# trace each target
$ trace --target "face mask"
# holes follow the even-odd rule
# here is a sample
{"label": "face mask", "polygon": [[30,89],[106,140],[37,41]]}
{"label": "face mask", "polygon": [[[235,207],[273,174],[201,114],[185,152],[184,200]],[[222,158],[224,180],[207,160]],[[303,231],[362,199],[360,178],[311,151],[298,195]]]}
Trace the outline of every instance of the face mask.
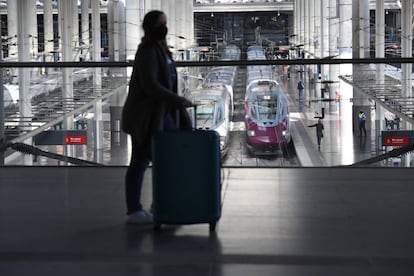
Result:
{"label": "face mask", "polygon": [[152,29],[151,36],[152,37],[157,40],[161,40],[165,39],[166,35],[167,35],[168,29],[165,25],[162,25],[158,27]]}

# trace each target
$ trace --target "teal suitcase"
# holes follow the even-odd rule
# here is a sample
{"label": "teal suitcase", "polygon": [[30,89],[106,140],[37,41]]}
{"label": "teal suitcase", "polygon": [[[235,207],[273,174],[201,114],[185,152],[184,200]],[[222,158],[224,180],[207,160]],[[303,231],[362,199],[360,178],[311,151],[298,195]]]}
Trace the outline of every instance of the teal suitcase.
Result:
{"label": "teal suitcase", "polygon": [[178,130],[157,133],[152,139],[152,170],[153,192],[153,207],[154,229],[159,230],[162,224],[185,224],[208,223],[210,231],[215,231],[216,225],[221,215],[221,164],[219,140],[218,132],[211,130]]}

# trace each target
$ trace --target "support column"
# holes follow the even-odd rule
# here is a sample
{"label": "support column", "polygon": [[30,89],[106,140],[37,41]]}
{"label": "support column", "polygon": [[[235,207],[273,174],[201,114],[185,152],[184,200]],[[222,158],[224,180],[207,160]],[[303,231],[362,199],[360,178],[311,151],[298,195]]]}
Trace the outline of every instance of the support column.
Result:
{"label": "support column", "polygon": [[314,40],[315,34],[315,26],[314,22],[315,14],[315,2],[317,2],[317,0],[308,0],[308,10],[309,34],[308,32],[309,38],[309,53],[312,55],[314,55],[315,47],[314,43],[315,39]]}
{"label": "support column", "polygon": [[338,53],[338,43],[339,23],[339,16],[337,12],[337,8],[336,1],[338,0],[330,0],[329,3],[329,9],[328,7],[329,13],[329,56],[336,56]]}
{"label": "support column", "polygon": [[[126,32],[128,35],[126,38],[126,56],[128,60],[133,60],[139,44],[143,35],[142,24],[144,14],[144,10],[143,6],[144,0],[126,0],[126,22],[128,22],[126,25]],[[131,24],[130,22],[135,22],[135,24]]]}
{"label": "support column", "polygon": [[[18,38],[17,36],[18,46],[18,62],[27,62],[32,60],[31,50],[32,46],[32,38],[30,22],[25,19],[33,17],[32,13],[35,13],[35,9],[32,8],[33,4],[33,0],[17,0],[16,9],[17,7],[17,30]],[[30,127],[33,115],[32,114],[32,104],[31,106],[32,93],[30,89],[30,80],[31,68],[18,68],[19,82],[19,111],[21,120],[21,124],[20,128],[24,130],[30,131],[32,127]],[[31,155],[21,154],[22,165],[33,165],[33,160]],[[32,137],[23,142],[30,145],[32,144]]]}
{"label": "support column", "polygon": [[[352,58],[352,39],[353,35],[352,28],[352,0],[340,0],[339,13],[339,46],[338,44],[339,50],[339,57],[342,59],[348,59]],[[352,75],[352,64],[340,64],[340,70],[339,75]]]}
{"label": "support column", "polygon": [[[73,7],[73,3],[69,1],[59,1],[59,16],[60,40],[61,45],[60,47],[62,54],[62,61],[73,61],[73,43],[74,27],[73,22],[74,18],[73,13],[74,9]],[[73,99],[73,68],[62,68],[62,99]],[[65,116],[63,120],[63,130],[70,130],[74,129],[74,115]],[[64,148],[64,154],[68,156],[74,156],[74,146],[70,145],[66,145]],[[65,100],[63,103],[63,109],[71,108]]]}
{"label": "support column", "polygon": [[[340,23],[338,11],[339,11],[339,7],[337,5],[337,0],[330,0],[329,7],[329,56],[334,57],[339,55],[338,45],[339,31],[339,27]],[[333,64],[329,66],[329,80],[334,82],[330,84],[329,94],[329,98],[332,99],[335,97],[335,92],[338,86],[338,78],[340,70],[338,65]]]}
{"label": "support column", "polygon": [[[339,115],[341,118],[340,130],[343,137],[342,142],[344,147],[353,147],[353,124],[352,111],[352,107],[349,103],[349,99],[353,97],[352,86],[342,81],[339,81],[339,87],[333,88],[332,91],[334,94],[339,93],[340,100],[338,104],[339,111]],[[345,59],[352,58],[352,39],[353,35],[352,26],[352,0],[339,0],[339,40],[338,42],[339,58]],[[339,75],[352,75],[352,64],[341,64],[339,67]],[[343,160],[346,161],[350,160]]]}
{"label": "support column", "polygon": [[119,1],[119,22],[118,26],[119,34],[119,60],[122,61],[126,61],[126,41],[127,37],[126,32],[126,9],[125,2],[123,1]]}
{"label": "support column", "polygon": [[18,19],[17,1],[8,1],[7,6],[7,17],[8,41],[8,58],[13,60],[17,60],[18,48],[17,38],[18,32],[18,24],[17,17]]}
{"label": "support column", "polygon": [[185,24],[186,28],[185,35],[186,38],[185,43],[185,48],[189,48],[196,44],[195,42],[194,35],[194,18],[193,3],[189,1],[187,1],[186,4],[186,13],[187,15]]}
{"label": "support column", "polygon": [[[4,85],[1,85],[0,88],[0,143],[2,144],[4,143],[6,139],[5,134],[5,122],[4,101]],[[4,152],[1,148],[0,151],[0,166],[4,166],[5,162],[5,157]],[[0,84],[3,84],[3,72],[4,72],[3,68],[0,68]],[[0,47],[0,62],[3,62],[3,54],[2,47]]]}
{"label": "support column", "polygon": [[298,22],[299,26],[298,39],[298,44],[304,44],[304,39],[303,34],[304,36],[304,23],[303,6],[303,1],[305,0],[298,0],[298,17],[299,15]]}
{"label": "support column", "polygon": [[[375,54],[376,58],[385,58],[385,52],[385,17],[384,0],[376,0],[375,23]],[[385,64],[376,64],[376,79],[378,84],[384,84],[384,74]]]}
{"label": "support column", "polygon": [[[108,7],[108,33],[109,41],[109,59],[113,61],[125,61],[127,56],[126,43],[127,45],[126,30],[126,16],[127,10],[124,2],[119,0],[110,0]],[[113,68],[111,71],[119,71]],[[135,47],[140,43],[137,40],[137,44]]]}
{"label": "support column", "polygon": [[[385,58],[385,17],[384,0],[376,0],[375,21],[375,58]],[[377,105],[375,115],[376,113],[376,137],[380,136],[381,131],[385,129],[385,123],[384,119],[385,115],[384,109],[381,105]],[[377,85],[383,86],[385,79],[385,64],[376,64],[376,79]],[[379,146],[381,141],[377,141]]]}
{"label": "support column", "polygon": [[[43,22],[44,34],[44,60],[48,62],[54,61],[53,60],[54,43],[53,28],[53,21],[52,0],[44,0],[43,7],[43,18],[44,24]],[[49,68],[46,68],[46,71],[49,71]]]}
{"label": "support column", "polygon": [[[412,26],[413,0],[400,1],[402,5],[401,10],[401,56],[404,57],[412,57],[412,43],[413,35],[412,37],[413,25]],[[402,73],[402,77],[401,81],[402,87],[401,94],[406,97],[412,97],[412,63],[405,63],[401,65]]]}
{"label": "support column", "polygon": [[[17,17],[18,19],[17,1],[8,1],[7,6],[7,17],[8,39],[8,53],[7,60],[14,61],[18,61],[18,24]],[[10,82],[17,85],[18,78],[16,77],[18,74],[18,70],[15,68],[10,68],[10,76],[11,74]]]}
{"label": "support column", "polygon": [[299,24],[300,28],[299,37],[299,44],[305,44],[305,37],[304,39],[305,31],[305,23],[304,6],[304,1],[306,0],[298,0],[299,2]]}
{"label": "support column", "polygon": [[[352,35],[353,37],[352,28],[352,0],[340,0],[339,7],[339,46],[338,44],[340,58],[352,58]],[[351,71],[348,73],[350,74],[353,72]]]}
{"label": "support column", "polygon": [[[174,46],[176,50],[182,50],[185,48],[184,43],[185,45],[184,41],[186,38],[186,19],[188,15],[186,13],[186,0],[176,0],[175,2],[176,16],[176,31],[174,35],[176,44]],[[182,56],[182,52],[178,53],[177,51],[177,56],[179,53],[180,59],[184,58]],[[177,11],[182,11],[179,15]]]}
{"label": "support column", "polygon": [[[353,27],[353,58],[368,58],[369,56],[369,5],[369,0],[353,0],[352,4],[353,10],[352,9]],[[354,132],[358,133],[358,112],[363,110],[366,115],[366,125],[367,133],[370,133],[371,125],[371,112],[369,100],[367,96],[354,90],[353,101],[353,110],[352,114],[353,118],[353,128]],[[359,65],[353,64],[353,82],[364,82],[368,77],[368,65]]]}
{"label": "support column", "polygon": [[304,49],[305,51],[309,50],[309,26],[308,22],[309,14],[308,3],[309,5],[309,0],[302,0],[302,8],[303,14],[302,12],[303,18],[303,39]]}
{"label": "support column", "polygon": [[90,45],[89,24],[89,12],[90,0],[82,0],[81,5],[81,30],[80,49],[81,53],[80,54],[80,60],[90,61]]}
{"label": "support column", "polygon": [[[169,23],[169,16],[170,2],[172,1],[164,0],[160,0],[160,10],[164,12],[167,16],[167,26]],[[175,5],[174,3],[173,5]],[[168,29],[170,29],[169,27]]]}
{"label": "support column", "polygon": [[[320,15],[321,23],[321,58],[323,58],[329,56],[329,10],[328,8],[329,4],[329,0],[321,0],[321,12],[320,10],[321,17]],[[322,65],[321,68],[321,80],[325,80],[328,78],[329,66],[330,65]]]}
{"label": "support column", "polygon": [[[38,34],[37,25],[36,1],[32,0],[28,0],[26,6],[27,4],[26,8],[30,9],[31,12],[27,13],[28,17],[25,18],[25,21],[28,26],[29,32],[30,41],[31,45],[30,50],[31,57],[33,60],[37,60],[38,56]],[[32,72],[37,71],[38,73],[38,69],[34,70],[32,70]]]}
{"label": "support column", "polygon": [[151,9],[154,10],[162,10],[162,6],[161,2],[163,1],[160,0],[152,0],[151,3]]}
{"label": "support column", "polygon": [[[412,33],[413,29],[412,21],[413,13],[413,0],[408,0],[404,1],[401,1],[402,6],[401,9],[402,32],[401,39],[401,57],[412,57],[412,41],[413,37]],[[406,63],[401,65],[402,71],[402,78],[401,80],[402,84],[401,93],[403,97],[412,98],[412,63]],[[403,159],[403,166],[410,167],[411,159],[411,154],[406,154]],[[412,130],[413,126],[409,122],[405,122],[404,126],[406,130]]]}
{"label": "support column", "polygon": [[[101,61],[101,42],[100,19],[100,0],[92,0],[91,4],[92,8],[92,57],[94,61]],[[96,154],[96,158],[95,158],[97,162],[102,162],[103,155],[101,150],[103,149],[103,132],[102,109],[102,101],[99,101],[94,104],[94,149]],[[102,85],[102,80],[101,71],[107,68],[96,68],[94,71],[93,78],[95,94],[96,96],[100,96]]]}
{"label": "support column", "polygon": [[176,9],[178,12],[177,3],[171,3],[171,1],[165,0],[163,0],[162,4],[162,8],[167,17],[167,24],[169,31],[168,30],[167,40],[167,44],[170,46],[175,47],[171,49],[175,52],[178,48],[177,47],[177,39],[176,34],[179,27],[177,23],[176,13]]}
{"label": "support column", "polygon": [[77,3],[77,1],[72,1],[72,20],[73,28],[72,26],[73,32],[73,36],[72,40],[73,40],[72,44],[73,50],[73,60],[74,60],[78,61],[80,56],[80,51],[79,44],[80,40],[79,33],[79,11]]}
{"label": "support column", "polygon": [[119,1],[117,0],[110,0],[108,4],[108,42],[109,60],[112,61],[119,61],[120,38],[119,35],[120,31],[119,16]]}
{"label": "support column", "polygon": [[298,44],[299,30],[300,30],[299,25],[299,6],[298,4],[299,0],[294,0],[293,7],[293,27],[294,29],[293,34],[295,35],[291,40],[292,43]]}
{"label": "support column", "polygon": [[322,57],[321,56],[321,50],[320,52],[321,46],[321,18],[320,20],[321,14],[320,15],[321,9],[321,2],[322,1],[319,0],[315,1],[314,12],[314,30],[315,28],[314,35],[314,56],[318,58]]}
{"label": "support column", "polygon": [[152,4],[153,0],[145,0],[145,14],[151,10],[153,10],[153,6]]}
{"label": "support column", "polygon": [[[123,1],[115,0],[110,0],[108,8],[108,18],[109,40],[109,47],[110,59],[116,61],[122,61],[126,60],[126,54],[125,50],[126,45],[125,24],[126,23],[125,16],[126,8]],[[127,90],[125,89],[124,93],[118,93],[112,96],[109,101],[110,105],[109,110],[110,108],[111,136],[111,151],[115,152],[121,150],[120,146],[126,147],[127,135],[121,131],[121,122],[122,110],[127,94]],[[126,75],[126,68],[109,68],[110,73],[111,75],[122,76]]]}

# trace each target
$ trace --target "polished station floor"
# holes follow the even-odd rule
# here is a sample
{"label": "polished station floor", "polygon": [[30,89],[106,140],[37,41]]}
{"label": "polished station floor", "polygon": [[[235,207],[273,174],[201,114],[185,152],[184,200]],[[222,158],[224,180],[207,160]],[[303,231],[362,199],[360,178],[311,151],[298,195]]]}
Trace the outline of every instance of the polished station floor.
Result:
{"label": "polished station floor", "polygon": [[[179,226],[165,225],[160,232],[155,232],[151,226],[131,226],[125,224],[124,184],[125,167],[0,167],[0,275],[141,275],[238,275],[319,275],[414,275],[414,176],[411,169],[403,168],[222,168],[222,216],[214,233],[209,232],[208,224],[200,224]],[[147,171],[143,198],[144,206],[149,207],[151,203],[151,170]]]}

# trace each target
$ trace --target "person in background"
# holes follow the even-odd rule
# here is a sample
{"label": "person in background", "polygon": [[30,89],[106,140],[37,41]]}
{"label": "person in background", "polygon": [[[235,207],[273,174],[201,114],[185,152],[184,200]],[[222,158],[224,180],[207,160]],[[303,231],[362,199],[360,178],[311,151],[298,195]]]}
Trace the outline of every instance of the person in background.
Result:
{"label": "person in background", "polygon": [[[177,71],[166,42],[167,28],[167,17],[162,11],[152,10],[145,15],[142,26],[144,31],[144,36],[138,48],[133,65],[133,69],[129,85],[128,95],[122,111],[122,130],[131,135],[132,143],[132,150],[130,163],[125,176],[125,182],[127,213],[127,223],[134,224],[145,224],[152,223],[152,215],[144,209],[141,203],[141,192],[144,175],[151,157],[151,137],[155,132],[180,128],[191,128],[191,121],[185,108],[193,106],[191,102],[177,94]],[[179,116],[175,116],[178,111]]]}
{"label": "person in background", "polygon": [[366,116],[364,112],[362,111],[360,111],[358,115],[359,127],[359,132],[360,136],[362,136],[362,132],[364,132],[364,136],[366,136],[366,129],[365,125],[366,121]]}
{"label": "person in background", "polygon": [[336,91],[335,94],[335,102],[338,103],[339,103],[340,99],[340,96],[339,91]]}
{"label": "person in background", "polygon": [[304,83],[301,78],[298,82],[297,88],[299,93],[299,97],[300,99],[303,95],[303,91],[305,87]]}
{"label": "person in background", "polygon": [[316,133],[317,139],[318,149],[320,149],[321,141],[323,137],[323,134],[324,126],[321,120],[322,119],[318,119],[318,122],[315,124],[307,126],[310,127],[316,127]]}

